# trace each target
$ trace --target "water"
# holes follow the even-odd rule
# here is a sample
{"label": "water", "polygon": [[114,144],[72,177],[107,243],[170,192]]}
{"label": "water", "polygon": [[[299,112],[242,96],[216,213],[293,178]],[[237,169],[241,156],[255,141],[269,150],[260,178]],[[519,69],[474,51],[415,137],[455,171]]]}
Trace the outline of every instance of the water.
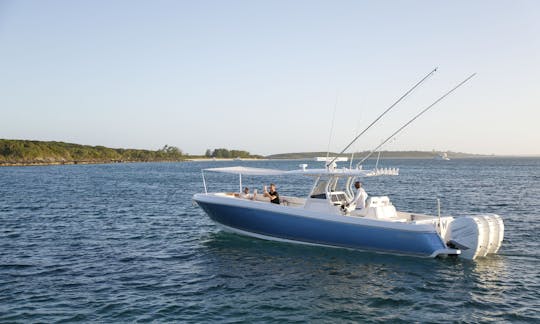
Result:
{"label": "water", "polygon": [[[540,224],[540,159],[440,160],[386,160],[385,167],[400,167],[401,176],[364,180],[364,186],[370,195],[388,194],[400,210],[435,213],[437,196],[441,199],[443,214],[461,215],[469,212],[498,213],[504,218],[506,233],[500,254],[472,262],[457,259],[423,259],[263,241],[221,232],[191,200],[193,193],[202,191],[201,168],[238,164],[285,169],[297,168],[299,161],[207,162],[52,166],[40,167],[0,167],[0,322],[260,322],[413,321],[432,322],[451,321],[482,322],[487,321],[540,322],[539,230]],[[284,178],[244,177],[244,184],[262,189],[262,183],[276,182],[281,195],[303,195],[312,182],[307,178]],[[236,176],[207,173],[209,190],[238,190]]]}

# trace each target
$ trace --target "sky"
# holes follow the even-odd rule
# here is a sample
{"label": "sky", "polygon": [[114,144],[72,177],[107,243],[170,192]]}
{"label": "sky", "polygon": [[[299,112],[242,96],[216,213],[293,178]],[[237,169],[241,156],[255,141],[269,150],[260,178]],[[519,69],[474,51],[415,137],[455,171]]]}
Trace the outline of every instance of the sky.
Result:
{"label": "sky", "polygon": [[371,150],[419,112],[472,73],[476,76],[393,138],[383,150],[431,150],[503,155],[540,155],[540,1],[256,1],[54,1],[0,1],[0,138],[57,141],[122,148],[158,149],[166,144],[176,146],[188,154],[203,154],[208,149],[223,148],[243,150],[262,155],[291,152],[339,151],[380,114],[432,69],[439,69],[429,80],[386,115],[352,146],[353,150]]}

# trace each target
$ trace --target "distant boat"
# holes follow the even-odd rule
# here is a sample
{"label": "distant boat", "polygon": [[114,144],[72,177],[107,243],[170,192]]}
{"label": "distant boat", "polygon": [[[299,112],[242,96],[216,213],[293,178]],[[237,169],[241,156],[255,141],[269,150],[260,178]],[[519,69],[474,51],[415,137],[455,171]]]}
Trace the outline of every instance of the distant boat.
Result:
{"label": "distant boat", "polygon": [[442,152],[440,153],[436,156],[433,158],[436,160],[442,160],[449,161],[450,159],[447,154],[446,152]]}
{"label": "distant boat", "polygon": [[234,158],[235,161],[242,161],[242,158],[238,157]]}

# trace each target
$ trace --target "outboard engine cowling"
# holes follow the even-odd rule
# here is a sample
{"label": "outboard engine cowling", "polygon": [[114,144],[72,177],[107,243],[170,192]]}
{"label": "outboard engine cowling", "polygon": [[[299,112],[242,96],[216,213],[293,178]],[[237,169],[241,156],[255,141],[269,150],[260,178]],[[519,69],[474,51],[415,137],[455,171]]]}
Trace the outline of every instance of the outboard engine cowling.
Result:
{"label": "outboard engine cowling", "polygon": [[461,257],[472,260],[478,257],[482,257],[492,253],[497,253],[501,245],[504,235],[504,225],[501,217],[493,214],[470,216],[455,218],[450,225],[447,237],[448,239],[448,244],[461,250]]}

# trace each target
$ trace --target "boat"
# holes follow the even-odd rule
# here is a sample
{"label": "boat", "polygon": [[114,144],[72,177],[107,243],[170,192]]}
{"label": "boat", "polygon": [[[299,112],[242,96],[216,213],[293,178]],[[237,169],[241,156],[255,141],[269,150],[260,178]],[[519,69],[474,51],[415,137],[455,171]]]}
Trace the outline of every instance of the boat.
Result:
{"label": "boat", "polygon": [[439,153],[436,157],[435,155],[434,159],[437,160],[449,161],[451,159],[447,156],[449,155],[445,152],[443,152]]}
{"label": "boat", "polygon": [[[424,257],[458,257],[470,260],[497,253],[501,246],[504,236],[504,224],[502,218],[495,214],[482,214],[459,217],[447,216],[435,215],[398,211],[387,196],[369,197],[362,208],[357,209],[353,202],[355,196],[351,187],[356,180],[368,177],[399,176],[399,168],[379,168],[377,163],[374,169],[363,169],[362,163],[411,123],[475,75],[473,74],[424,109],[377,146],[354,166],[351,161],[348,167],[337,168],[337,159],[373,125],[410,93],[437,70],[434,69],[387,109],[359,134],[335,158],[325,159],[324,168],[307,169],[308,164],[301,164],[298,170],[284,170],[253,168],[240,166],[203,169],[202,174],[204,193],[194,194],[193,199],[213,221],[226,231],[262,239],[303,244]],[[241,193],[219,192],[207,192],[205,172],[220,172],[238,175],[240,191],[242,191],[242,176],[285,176],[289,177],[308,176],[313,178],[314,184],[304,197],[283,196],[280,204],[271,203],[266,195],[255,194],[247,199]]]}
{"label": "boat", "polygon": [[[388,196],[368,197],[365,208],[359,210],[347,208],[347,204],[354,196],[351,186],[355,180],[367,177],[399,176],[399,169],[384,168],[368,170],[331,167],[319,169],[308,169],[306,164],[302,164],[298,170],[284,170],[253,168],[240,166],[203,169],[204,193],[194,194],[193,199],[206,213],[211,219],[225,231],[266,240],[404,255],[424,257],[454,256],[466,259],[473,259],[496,253],[500,248],[504,234],[504,225],[501,217],[494,214],[475,215],[460,217],[427,215],[396,210]],[[308,176],[314,178],[314,184],[306,197],[281,196],[281,204],[270,203],[269,198],[257,193],[253,199],[245,199],[236,193],[224,192],[207,192],[204,172],[219,172],[239,175],[241,189],[242,176]]]}

